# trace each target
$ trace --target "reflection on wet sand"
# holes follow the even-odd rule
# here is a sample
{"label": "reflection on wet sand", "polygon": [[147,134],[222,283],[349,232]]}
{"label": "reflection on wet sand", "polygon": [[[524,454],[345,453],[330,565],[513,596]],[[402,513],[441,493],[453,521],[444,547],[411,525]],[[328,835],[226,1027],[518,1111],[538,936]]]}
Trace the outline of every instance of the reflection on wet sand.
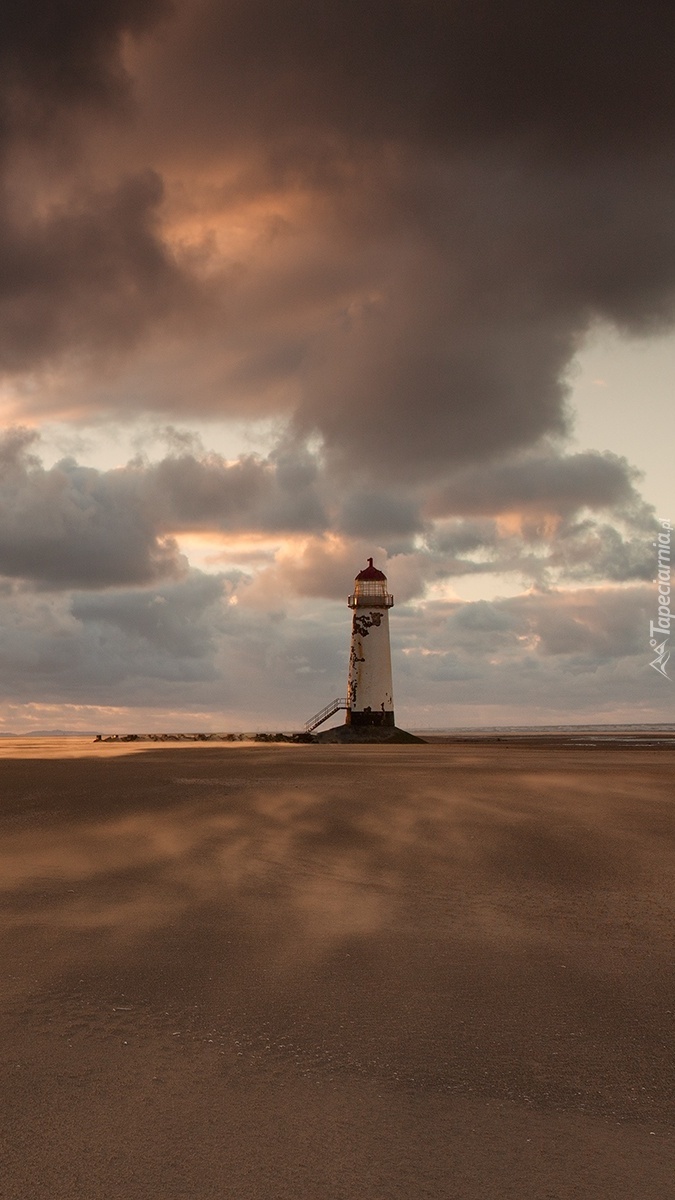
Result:
{"label": "reflection on wet sand", "polygon": [[[449,1146],[466,1181],[458,1195],[539,1197],[555,1176],[555,1197],[592,1196],[598,1160],[614,1197],[669,1196],[670,1179],[660,1155],[673,1127],[672,1046],[672,946],[674,929],[675,831],[671,793],[673,750],[568,747],[552,756],[546,746],[298,747],[205,745],[71,759],[0,761],[0,888],[4,901],[1,937],[10,1022],[5,1039],[6,1061],[20,1063],[27,1127],[50,1121],[70,1164],[76,1159],[77,1121],[84,1121],[103,1164],[111,1151],[110,1114],[99,1085],[118,1099],[111,1126],[136,1148],[134,1171],[124,1177],[126,1196],[172,1195],[162,1156],[176,1156],[169,1096],[208,1157],[188,1168],[179,1195],[220,1196],[224,1170],[238,1196],[446,1197]],[[350,1183],[337,1191],[322,1172],[325,1154],[338,1172],[353,1146],[362,1164]],[[534,1166],[510,1152],[514,1136],[524,1147],[535,1131],[541,1142]],[[77,1062],[73,1083],[59,1084],[62,1106],[54,1117],[48,1096]],[[616,1125],[634,1149],[631,1164],[619,1163]],[[235,1142],[211,1141],[212,1121],[231,1130]],[[70,1194],[62,1178],[47,1173],[52,1198]],[[104,1167],[85,1194],[108,1196]],[[150,1138],[157,1151],[152,1172],[140,1160]],[[26,1195],[25,1154],[14,1167]],[[158,1078],[166,1089],[166,1106],[154,1099]],[[265,1152],[255,1157],[262,1130]]]}

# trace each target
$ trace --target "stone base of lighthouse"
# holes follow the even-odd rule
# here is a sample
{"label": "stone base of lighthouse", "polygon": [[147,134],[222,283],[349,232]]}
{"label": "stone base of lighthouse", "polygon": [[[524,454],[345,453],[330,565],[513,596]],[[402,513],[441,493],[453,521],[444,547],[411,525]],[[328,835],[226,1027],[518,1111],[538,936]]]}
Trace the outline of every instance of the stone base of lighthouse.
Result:
{"label": "stone base of lighthouse", "polygon": [[372,710],[368,709],[364,711],[359,711],[347,710],[346,719],[346,724],[354,727],[363,728],[381,727],[395,728],[395,720],[393,711]]}
{"label": "stone base of lighthouse", "polygon": [[311,740],[321,743],[360,744],[424,744],[426,740],[392,725],[388,726],[379,725],[355,725],[351,723],[345,723],[339,726],[312,735]]}

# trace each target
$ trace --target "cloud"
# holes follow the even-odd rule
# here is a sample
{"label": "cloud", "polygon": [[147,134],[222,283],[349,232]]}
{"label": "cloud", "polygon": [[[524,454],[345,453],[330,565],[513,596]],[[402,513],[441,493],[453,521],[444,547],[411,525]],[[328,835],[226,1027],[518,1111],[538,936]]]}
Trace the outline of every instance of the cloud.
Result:
{"label": "cloud", "polygon": [[511,723],[508,713],[516,714],[515,723],[667,720],[667,697],[654,688],[648,673],[648,629],[654,594],[650,586],[639,584],[524,593],[513,597],[469,603],[437,602],[424,606],[394,634],[397,689],[413,712],[430,726]]}
{"label": "cloud", "polygon": [[[205,173],[223,178],[219,202],[211,187],[208,224],[254,228],[253,240],[236,243],[237,276],[227,275],[228,298],[220,393],[201,393],[206,408],[240,407],[251,384],[304,432],[315,432],[345,475],[373,470],[416,478],[442,474],[447,464],[480,459],[566,429],[564,370],[593,319],[602,316],[637,331],[672,319],[675,248],[669,216],[674,181],[668,164],[674,101],[663,41],[667,16],[659,3],[636,14],[633,6],[551,6],[533,16],[528,6],[407,4],[385,12],[380,4],[340,5],[322,14],[303,3],[279,6],[206,5],[197,21],[184,9],[177,30],[147,61],[143,95],[153,136],[166,150],[167,174]],[[589,46],[612,46],[598,58]]]}
{"label": "cloud", "polygon": [[137,456],[125,466],[105,471],[84,467],[67,457],[46,470],[36,453],[37,434],[16,428],[0,438],[0,574],[56,589],[143,586],[187,575],[188,564],[175,539],[189,533],[210,535],[225,565],[231,538],[230,562],[246,563],[247,549],[239,561],[236,548],[241,537],[268,538],[272,547],[254,562],[246,603],[268,604],[288,595],[340,598],[358,568],[372,553],[387,568],[402,599],[423,595],[429,585],[444,579],[485,572],[518,574],[526,584],[552,585],[561,581],[650,579],[653,569],[654,515],[635,492],[629,465],[614,456],[591,454],[563,458],[531,459],[458,475],[439,495],[432,490],[428,509],[459,514],[453,517],[421,517],[421,490],[347,495],[322,471],[320,459],[290,444],[281,444],[266,458],[249,455],[230,461],[178,439],[175,451],[154,462]]}
{"label": "cloud", "polygon": [[526,594],[487,605],[470,605],[458,611],[456,621],[460,627],[478,631],[482,636],[488,633],[499,638],[515,634],[516,638],[528,637],[542,656],[568,656],[587,655],[596,661],[614,659],[640,653],[644,646],[645,620],[650,598],[647,588],[637,586],[630,589],[608,587]]}
{"label": "cloud", "polygon": [[127,82],[121,55],[123,35],[139,34],[151,27],[169,8],[162,0],[113,0],[89,4],[71,0],[57,0],[47,8],[36,9],[12,0],[4,12],[2,45],[0,49],[4,95],[4,119],[10,132],[25,134],[35,130],[36,116],[48,121],[50,107],[111,104],[118,102]]}
{"label": "cloud", "polygon": [[44,215],[18,214],[7,203],[0,244],[2,279],[0,290],[0,367],[6,375],[16,376],[65,358],[99,367],[145,340],[155,326],[199,311],[201,300],[193,283],[182,273],[159,228],[158,211],[163,195],[163,183],[155,171],[148,170],[125,178],[105,191],[79,187],[76,195],[51,204]]}
{"label": "cloud", "polygon": [[131,583],[142,584],[186,572],[186,565],[174,540],[159,533],[151,510],[140,491],[132,472],[102,472],[80,466],[69,458],[46,471],[35,457],[24,451],[35,439],[32,434],[13,432],[2,444],[3,471],[0,480],[0,573],[64,587],[78,585],[103,587],[110,584]]}
{"label": "cloud", "polygon": [[[638,333],[673,323],[675,240],[670,217],[675,181],[670,163],[674,99],[667,52],[670,15],[663,6],[553,4],[534,13],[524,1],[500,10],[485,4],[341,4],[324,11],[298,0],[286,5],[188,3],[170,13],[141,1],[74,14],[56,39],[54,71],[40,82],[45,28],[30,34],[17,15],[16,71],[32,95],[51,88],[71,108],[77,96],[111,103],[123,74],[134,108],[118,115],[114,135],[101,139],[101,114],[80,113],[69,158],[48,168],[40,150],[20,194],[22,220],[13,211],[7,243],[4,365],[20,388],[23,373],[49,366],[24,401],[36,411],[131,414],[142,408],[170,414],[276,414],[298,438],[319,438],[331,470],[368,492],[373,481],[443,479],[449,466],[485,461],[568,429],[566,368],[594,320],[602,318]],[[50,204],[28,186],[36,177],[68,200]],[[106,352],[105,377],[94,363]],[[149,28],[162,16],[161,37]]]}
{"label": "cloud", "polygon": [[490,464],[482,468],[458,474],[434,496],[428,506],[430,515],[443,516],[455,514],[490,515],[504,512],[532,510],[543,514],[570,515],[582,508],[609,509],[618,505],[639,504],[634,485],[637,474],[625,459],[610,453],[586,452],[564,457],[552,454]]}
{"label": "cloud", "polygon": [[[423,139],[439,147],[460,147],[466,143],[518,134],[529,138],[542,153],[560,152],[560,138],[574,132],[579,150],[604,142],[620,129],[624,139],[638,139],[655,115],[651,138],[662,137],[673,116],[674,104],[666,39],[672,14],[659,0],[651,0],[638,10],[626,0],[589,4],[556,2],[535,10],[529,0],[514,0],[502,9],[484,0],[461,0],[450,7],[432,0],[388,6],[380,0],[350,1],[319,9],[307,0],[291,0],[281,8],[269,0],[183,7],[178,16],[180,36],[165,42],[152,82],[170,101],[165,125],[177,127],[187,106],[202,137],[201,152],[215,142],[214,116],[219,111],[237,112],[237,121],[222,131],[224,139],[308,138],[318,130],[342,131],[352,139]],[[552,144],[545,140],[554,132],[558,139]]]}
{"label": "cloud", "polygon": [[[116,706],[121,711],[101,713],[101,728],[139,728],[133,711],[152,712],[151,727],[167,729],[174,711],[180,710],[182,727],[200,728],[207,712],[209,728],[296,728],[344,687],[347,668],[350,619],[345,602],[284,598],[276,613],[227,603],[234,582],[193,572],[187,579],[150,589],[59,597],[13,592],[0,597],[0,702]],[[393,610],[391,620],[395,697],[398,719],[417,725],[459,724],[584,719],[667,719],[667,696],[655,690],[648,671],[647,631],[654,598],[650,586],[636,585],[532,593],[486,602],[431,602]]]}
{"label": "cloud", "polygon": [[227,695],[227,684],[215,664],[219,641],[227,624],[228,606],[221,604],[228,581],[192,571],[185,579],[149,589],[120,590],[113,593],[65,596],[34,594],[16,588],[0,600],[2,610],[0,652],[3,669],[3,695],[14,700],[110,705],[113,694],[127,703],[166,706],[178,698],[199,699],[200,691],[217,680],[221,700]]}
{"label": "cloud", "polygon": [[278,448],[267,460],[251,454],[228,464],[220,455],[179,453],[146,468],[147,488],[162,511],[164,523],[175,529],[212,528],[224,531],[258,530],[268,532],[321,530],[327,521],[317,486],[317,463],[302,449]]}
{"label": "cloud", "polygon": [[[132,703],[151,702],[160,678],[169,704],[183,672],[187,701],[226,705],[235,679],[244,711],[284,710],[284,676],[324,683],[341,656],[334,608],[368,553],[387,569],[402,606],[397,663],[422,707],[426,686],[439,698],[449,679],[467,704],[491,689],[507,703],[521,686],[535,705],[564,677],[565,703],[600,696],[600,683],[642,703],[635,638],[642,582],[651,579],[654,513],[640,499],[635,472],[616,455],[567,453],[569,364],[598,320],[640,337],[672,326],[675,313],[672,12],[663,2],[597,4],[414,0],[316,5],[304,0],[189,0],[175,7],[153,0],[114,0],[106,5],[56,0],[45,12],[10,4],[0,56],[0,393],[8,424],[58,417],[77,426],[156,421],[268,420],[276,443],[266,454],[217,455],[186,435],[174,435],[157,462],[140,456],[116,470],[90,468],[69,457],[45,468],[32,435],[9,430],[0,442],[0,596],[17,639],[4,643],[10,679],[38,680],[51,696],[118,689]],[[488,608],[436,608],[453,579],[486,574],[519,579],[532,595]],[[214,587],[235,589],[229,606],[191,571],[179,545],[206,533],[227,574]]]}
{"label": "cloud", "polygon": [[172,534],[184,530],[279,532],[320,529],[326,520],[315,485],[316,470],[307,456],[288,452],[266,461],[251,455],[230,464],[216,454],[179,453],[152,464],[137,458],[122,468],[104,471],[81,466],[73,459],[63,459],[47,470],[30,448],[37,442],[37,434],[15,428],[0,439],[0,575],[29,579],[56,587],[101,587],[130,584],[143,585],[186,574],[187,564]]}
{"label": "cloud", "polygon": [[186,580],[159,588],[74,596],[69,608],[73,617],[86,626],[99,630],[102,645],[120,636],[134,647],[133,657],[137,669],[147,669],[147,653],[165,656],[167,661],[180,661],[178,678],[186,679],[186,659],[200,662],[198,679],[212,673],[213,668],[204,670],[209,657],[215,651],[215,635],[217,626],[213,622],[213,607],[219,605],[225,590],[225,579],[192,571]]}

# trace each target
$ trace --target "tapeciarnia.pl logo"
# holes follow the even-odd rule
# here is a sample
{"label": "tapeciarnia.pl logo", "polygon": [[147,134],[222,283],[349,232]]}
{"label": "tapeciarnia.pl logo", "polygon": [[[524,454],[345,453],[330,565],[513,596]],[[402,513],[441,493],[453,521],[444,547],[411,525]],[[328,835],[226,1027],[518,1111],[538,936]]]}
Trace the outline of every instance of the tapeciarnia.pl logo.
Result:
{"label": "tapeciarnia.pl logo", "polygon": [[658,518],[661,528],[657,541],[653,543],[657,551],[657,577],[654,581],[658,586],[658,615],[656,621],[650,621],[650,645],[656,653],[656,657],[648,664],[665,678],[672,681],[666,670],[670,655],[667,645],[670,632],[670,625],[673,618],[670,605],[671,601],[671,538],[672,528],[669,520]]}

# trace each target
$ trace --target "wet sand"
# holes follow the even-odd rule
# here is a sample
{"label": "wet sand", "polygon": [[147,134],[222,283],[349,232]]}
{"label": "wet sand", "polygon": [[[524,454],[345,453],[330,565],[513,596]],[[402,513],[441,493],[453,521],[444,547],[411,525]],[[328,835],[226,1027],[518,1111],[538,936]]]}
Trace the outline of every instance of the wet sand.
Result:
{"label": "wet sand", "polygon": [[0,760],[0,884],[2,891],[3,1200],[291,1200],[455,1200],[671,1200],[675,1175],[673,1025],[675,1018],[675,748],[625,744],[574,745],[562,738],[384,747],[195,745],[65,758],[6,757]]}

